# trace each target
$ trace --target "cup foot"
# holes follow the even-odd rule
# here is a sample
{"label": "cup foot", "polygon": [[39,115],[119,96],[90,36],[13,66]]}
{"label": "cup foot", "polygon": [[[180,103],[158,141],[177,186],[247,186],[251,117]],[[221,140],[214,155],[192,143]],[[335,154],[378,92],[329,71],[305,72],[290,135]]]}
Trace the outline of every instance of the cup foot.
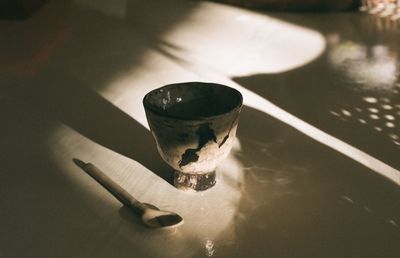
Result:
{"label": "cup foot", "polygon": [[215,171],[210,172],[201,174],[196,174],[186,173],[180,172],[175,170],[174,180],[174,184],[176,188],[183,190],[188,190],[203,191],[208,189],[212,187],[216,184],[216,175]]}

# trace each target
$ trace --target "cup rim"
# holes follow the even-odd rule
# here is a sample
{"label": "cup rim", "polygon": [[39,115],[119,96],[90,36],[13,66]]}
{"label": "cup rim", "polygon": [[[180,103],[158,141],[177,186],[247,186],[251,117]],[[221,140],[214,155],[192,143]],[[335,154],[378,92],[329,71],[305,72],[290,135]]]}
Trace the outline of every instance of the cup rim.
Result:
{"label": "cup rim", "polygon": [[[146,111],[150,111],[162,117],[185,121],[194,121],[199,120],[216,118],[240,110],[243,105],[243,96],[238,90],[228,86],[222,84],[209,82],[200,82],[194,81],[192,82],[185,82],[168,84],[158,88],[152,90],[146,94],[143,98],[143,105]],[[178,86],[178,85],[188,87],[192,85],[202,85],[215,86],[227,89],[233,92],[237,95],[239,100],[237,104],[232,108],[225,112],[216,115],[208,116],[202,116],[184,117],[176,116],[169,114],[161,112],[152,105],[149,101],[150,96],[156,92],[169,87]]]}

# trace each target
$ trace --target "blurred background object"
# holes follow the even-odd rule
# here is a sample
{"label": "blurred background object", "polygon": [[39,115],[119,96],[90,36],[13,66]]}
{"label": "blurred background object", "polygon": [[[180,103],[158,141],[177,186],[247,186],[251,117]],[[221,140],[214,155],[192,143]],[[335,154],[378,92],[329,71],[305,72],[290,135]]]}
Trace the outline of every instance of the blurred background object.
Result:
{"label": "blurred background object", "polygon": [[400,16],[400,0],[363,0],[362,3],[360,10],[368,13],[373,14],[381,18],[387,27],[389,23],[389,26],[396,26],[398,23]]}
{"label": "blurred background object", "polygon": [[214,0],[218,2],[222,2],[251,8],[259,8],[273,10],[296,11],[331,11],[350,10],[355,10],[360,6],[361,0],[300,0],[302,1],[296,0]]}
{"label": "blurred background object", "polygon": [[28,17],[34,13],[40,6],[46,2],[46,0],[0,0],[0,19],[23,19]]}
{"label": "blurred background object", "polygon": [[[61,0],[50,2],[41,6],[47,0],[18,0],[14,1],[6,0],[0,0],[0,34],[2,41],[2,45],[0,49],[0,74],[3,76],[0,80],[31,77],[37,74],[49,61],[68,39],[70,35],[70,26],[69,22],[70,8],[70,0]],[[4,17],[8,17],[10,19],[1,20]],[[8,83],[2,83],[3,86]],[[26,19],[21,18],[26,16]],[[23,20],[17,19],[18,17]]]}

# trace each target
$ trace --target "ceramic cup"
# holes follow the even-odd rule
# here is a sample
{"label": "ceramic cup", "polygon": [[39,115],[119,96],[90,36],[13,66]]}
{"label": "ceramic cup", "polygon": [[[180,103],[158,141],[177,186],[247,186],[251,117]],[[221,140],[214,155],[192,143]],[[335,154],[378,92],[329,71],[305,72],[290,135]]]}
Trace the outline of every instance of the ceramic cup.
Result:
{"label": "ceramic cup", "polygon": [[234,89],[220,84],[197,82],[186,82],[167,85],[149,92],[143,99],[147,120],[159,152],[164,161],[175,170],[174,185],[179,189],[200,191],[205,190],[215,185],[216,181],[215,168],[230,152],[235,136],[243,100],[241,93]]}

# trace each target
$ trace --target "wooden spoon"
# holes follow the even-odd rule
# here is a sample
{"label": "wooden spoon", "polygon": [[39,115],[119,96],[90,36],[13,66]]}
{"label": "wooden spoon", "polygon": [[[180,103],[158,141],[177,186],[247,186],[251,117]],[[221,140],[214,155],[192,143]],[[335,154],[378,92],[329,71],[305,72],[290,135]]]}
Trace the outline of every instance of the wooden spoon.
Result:
{"label": "wooden spoon", "polygon": [[126,191],[107,176],[99,169],[94,165],[90,163],[86,163],[78,159],[73,159],[74,163],[84,170],[88,174],[100,184],[104,187],[115,197],[122,203],[133,211],[141,217],[143,223],[147,226],[151,228],[161,228],[165,229],[170,228],[174,228],[182,225],[184,221],[182,217],[177,214],[173,212],[168,211],[164,211],[159,209],[153,205],[145,203],[141,203]]}

